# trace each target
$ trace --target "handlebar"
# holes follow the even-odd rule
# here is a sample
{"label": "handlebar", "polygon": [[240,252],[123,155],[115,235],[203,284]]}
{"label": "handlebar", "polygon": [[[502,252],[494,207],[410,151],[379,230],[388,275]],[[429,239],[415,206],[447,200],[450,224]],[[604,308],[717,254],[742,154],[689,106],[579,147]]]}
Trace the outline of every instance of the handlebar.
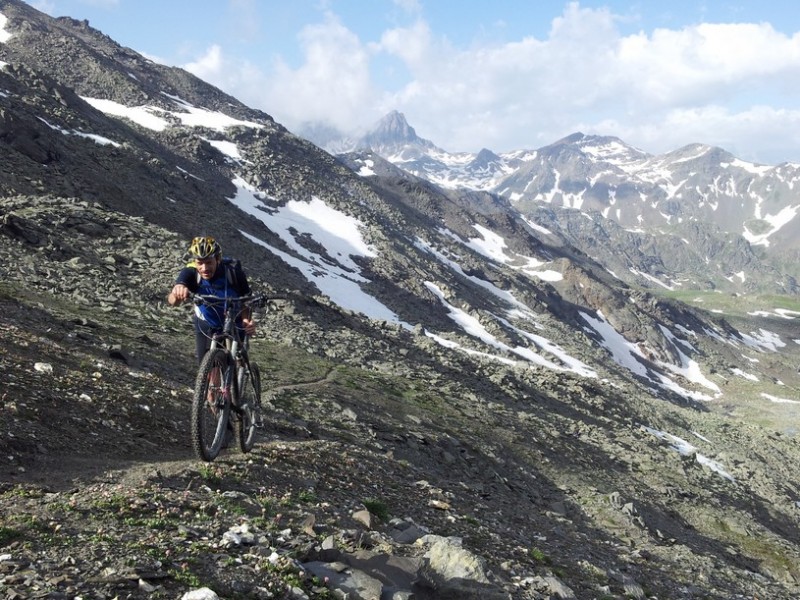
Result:
{"label": "handlebar", "polygon": [[233,297],[224,297],[212,295],[205,295],[190,292],[187,299],[194,304],[221,305],[228,303],[233,304],[239,304],[253,308],[261,308],[268,307],[270,302],[278,300],[293,300],[293,295],[289,293],[263,294],[253,294],[245,296]]}
{"label": "handlebar", "polygon": [[225,297],[213,295],[203,295],[190,292],[188,298],[195,304],[211,304],[240,303],[246,305],[256,307],[261,306],[268,300],[263,294],[234,297]]}

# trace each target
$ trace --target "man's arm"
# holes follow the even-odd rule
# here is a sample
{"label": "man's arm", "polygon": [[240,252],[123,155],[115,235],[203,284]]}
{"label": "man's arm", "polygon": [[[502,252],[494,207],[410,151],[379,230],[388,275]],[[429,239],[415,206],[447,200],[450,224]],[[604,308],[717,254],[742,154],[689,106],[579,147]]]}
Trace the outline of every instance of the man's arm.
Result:
{"label": "man's arm", "polygon": [[180,272],[177,277],[174,285],[167,297],[167,301],[169,305],[174,306],[181,304],[187,300],[191,291],[190,287],[196,287],[197,275],[196,269],[189,267],[185,267]]}
{"label": "man's arm", "polygon": [[175,306],[180,304],[187,300],[189,295],[189,288],[185,285],[181,283],[177,283],[170,292],[167,297],[167,301],[171,306]]}

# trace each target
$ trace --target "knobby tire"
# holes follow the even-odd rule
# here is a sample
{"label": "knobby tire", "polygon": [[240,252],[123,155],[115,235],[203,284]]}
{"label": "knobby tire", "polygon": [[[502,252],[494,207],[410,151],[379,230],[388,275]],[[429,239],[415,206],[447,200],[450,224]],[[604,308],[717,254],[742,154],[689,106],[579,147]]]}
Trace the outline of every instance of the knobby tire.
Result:
{"label": "knobby tire", "polygon": [[236,432],[240,449],[244,452],[249,452],[253,448],[256,438],[258,421],[260,417],[261,392],[260,385],[260,373],[258,367],[255,363],[250,363],[249,377],[243,378],[239,390],[239,405],[241,409],[237,416]]}
{"label": "knobby tire", "polygon": [[223,383],[227,378],[227,371],[232,365],[225,350],[219,348],[205,354],[198,370],[192,406],[191,424],[192,446],[198,458],[207,462],[213,461],[221,451],[226,438],[231,406],[230,391],[227,395],[223,393]]}

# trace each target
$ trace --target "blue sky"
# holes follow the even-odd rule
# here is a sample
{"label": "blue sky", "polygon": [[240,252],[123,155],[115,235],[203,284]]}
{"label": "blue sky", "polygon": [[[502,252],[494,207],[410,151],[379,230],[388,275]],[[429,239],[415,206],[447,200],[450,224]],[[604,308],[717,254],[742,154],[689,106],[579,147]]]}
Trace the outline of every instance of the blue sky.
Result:
{"label": "blue sky", "polygon": [[477,151],[485,147],[497,152],[538,148],[575,132],[615,136],[645,151],[660,154],[696,142],[720,146],[746,160],[770,164],[800,161],[800,11],[786,3],[745,0],[671,1],[605,1],[494,0],[490,2],[440,0],[28,0],[31,5],[51,15],[83,19],[118,42],[164,64],[183,67],[296,131],[306,121],[324,121],[351,134],[366,130],[390,110],[400,110],[418,133],[449,152]]}

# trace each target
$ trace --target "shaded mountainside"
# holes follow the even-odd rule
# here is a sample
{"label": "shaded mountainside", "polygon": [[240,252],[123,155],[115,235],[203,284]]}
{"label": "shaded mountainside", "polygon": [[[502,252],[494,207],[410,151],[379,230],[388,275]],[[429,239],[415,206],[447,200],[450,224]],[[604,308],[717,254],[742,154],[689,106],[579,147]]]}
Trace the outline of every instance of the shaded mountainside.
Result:
{"label": "shaded mountainside", "polygon": [[[49,18],[17,0],[0,0],[5,38],[0,50],[0,322],[0,591],[5,597],[174,598],[206,586],[224,598],[504,598],[795,598],[800,595],[798,398],[799,310],[791,299],[692,293],[689,304],[624,284],[619,272],[647,256],[646,249],[622,230],[552,205],[528,215],[518,204],[494,193],[443,188],[400,169],[368,150],[335,158],[182,70],[156,65],[79,21]],[[253,453],[228,450],[212,465],[191,456],[188,422],[194,366],[188,308],[169,309],[164,302],[190,236],[215,234],[227,254],[241,258],[256,289],[288,295],[262,315],[252,350],[263,371],[266,422]],[[614,260],[576,242],[584,227],[627,244]],[[682,229],[700,261],[700,238]],[[731,261],[748,253],[731,242]],[[482,165],[490,169],[496,158],[484,153]]]}

